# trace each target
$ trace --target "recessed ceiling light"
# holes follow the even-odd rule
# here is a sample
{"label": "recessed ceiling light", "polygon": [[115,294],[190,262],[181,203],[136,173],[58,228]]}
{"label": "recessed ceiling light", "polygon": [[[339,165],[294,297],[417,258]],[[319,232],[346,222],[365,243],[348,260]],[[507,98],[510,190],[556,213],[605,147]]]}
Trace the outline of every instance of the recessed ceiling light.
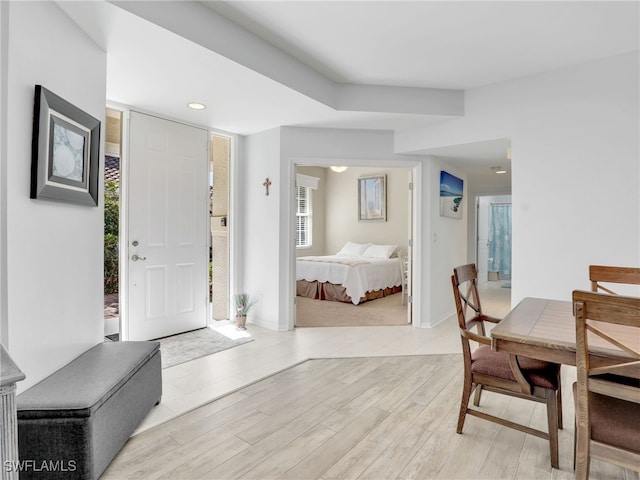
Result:
{"label": "recessed ceiling light", "polygon": [[495,173],[498,174],[503,174],[507,173],[507,171],[503,169],[504,170],[496,170]]}
{"label": "recessed ceiling light", "polygon": [[203,104],[198,102],[191,102],[187,104],[188,107],[195,110],[201,110],[206,108],[206,105]]}
{"label": "recessed ceiling light", "polygon": [[508,171],[501,166],[494,166],[490,168],[497,174],[504,174]]}

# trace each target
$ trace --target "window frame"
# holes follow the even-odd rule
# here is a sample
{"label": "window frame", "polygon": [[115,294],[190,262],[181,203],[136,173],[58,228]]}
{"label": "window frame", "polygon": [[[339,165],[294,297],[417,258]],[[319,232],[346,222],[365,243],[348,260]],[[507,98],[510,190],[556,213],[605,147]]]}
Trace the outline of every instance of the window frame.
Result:
{"label": "window frame", "polygon": [[[311,249],[313,244],[312,231],[312,188],[298,185],[296,188],[296,240],[295,238],[296,249]],[[299,228],[301,218],[306,218],[306,233],[305,231],[307,242],[304,244],[299,244],[299,240],[301,236]],[[305,192],[306,209],[306,213],[301,213],[301,201],[302,199],[300,193],[303,188]]]}

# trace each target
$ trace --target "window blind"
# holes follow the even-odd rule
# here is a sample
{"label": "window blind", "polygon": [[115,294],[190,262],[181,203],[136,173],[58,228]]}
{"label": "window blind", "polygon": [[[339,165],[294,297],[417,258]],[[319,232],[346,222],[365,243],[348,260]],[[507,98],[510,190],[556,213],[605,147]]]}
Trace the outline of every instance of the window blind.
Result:
{"label": "window blind", "polygon": [[310,247],[312,243],[311,236],[311,190],[309,187],[301,186],[296,186],[296,201],[297,205],[296,218],[296,247]]}

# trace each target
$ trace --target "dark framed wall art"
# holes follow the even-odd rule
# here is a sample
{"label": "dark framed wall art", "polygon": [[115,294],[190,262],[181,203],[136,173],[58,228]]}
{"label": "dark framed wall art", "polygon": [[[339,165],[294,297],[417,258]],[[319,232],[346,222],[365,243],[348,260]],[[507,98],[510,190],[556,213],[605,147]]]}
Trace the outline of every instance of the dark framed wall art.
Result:
{"label": "dark framed wall art", "polygon": [[32,146],[31,186],[30,198],[56,200],[91,206],[98,206],[99,149],[100,141],[100,121],[40,85],[35,85],[35,92]]}

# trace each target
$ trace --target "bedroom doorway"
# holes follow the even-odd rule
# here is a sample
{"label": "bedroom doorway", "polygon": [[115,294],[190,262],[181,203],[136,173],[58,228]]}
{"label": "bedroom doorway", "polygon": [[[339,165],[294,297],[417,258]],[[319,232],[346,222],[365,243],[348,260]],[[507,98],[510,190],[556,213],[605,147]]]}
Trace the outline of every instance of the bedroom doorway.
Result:
{"label": "bedroom doorway", "polygon": [[[413,254],[411,246],[413,215],[412,167],[369,167],[351,166],[333,169],[329,166],[296,165],[296,217],[294,223],[296,227],[296,259],[305,257],[313,259],[313,268],[320,265],[318,257],[335,256],[349,244],[374,245],[362,260],[375,261],[381,260],[392,264],[393,275],[384,280],[389,284],[379,285],[366,301],[353,301],[336,278],[310,278],[314,274],[307,272],[309,261],[305,259],[296,262],[296,290],[295,327],[351,325],[362,326],[406,325],[411,323],[412,308],[411,281]],[[385,195],[386,221],[358,221],[360,178],[381,177],[385,178]],[[391,258],[382,259],[368,256],[373,254],[385,256],[389,245],[398,246],[387,253]],[[312,186],[305,192],[301,192],[309,182]],[[304,275],[312,281],[311,286],[305,282]],[[334,269],[347,267],[334,265]],[[325,285],[319,287],[318,279]],[[359,281],[369,282],[368,277]]]}

